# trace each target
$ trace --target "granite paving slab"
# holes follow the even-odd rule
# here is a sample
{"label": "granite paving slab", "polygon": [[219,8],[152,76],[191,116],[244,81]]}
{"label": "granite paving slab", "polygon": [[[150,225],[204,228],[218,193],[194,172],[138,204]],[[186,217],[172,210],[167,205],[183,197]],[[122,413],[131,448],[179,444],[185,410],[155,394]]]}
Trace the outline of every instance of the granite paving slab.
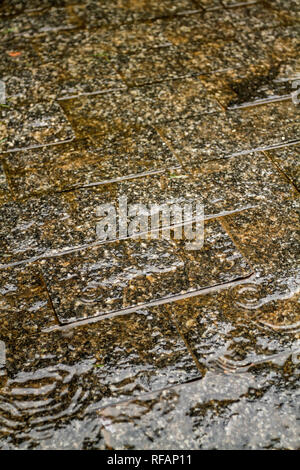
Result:
{"label": "granite paving slab", "polygon": [[299,140],[299,127],[297,122],[299,110],[290,100],[277,103],[272,103],[261,106],[233,110],[226,113],[201,116],[197,119],[181,120],[157,127],[161,135],[165,138],[176,154],[187,166],[197,168],[203,160],[223,158],[232,155],[252,152],[256,149],[262,149],[271,146],[278,146]]}
{"label": "granite paving slab", "polygon": [[[111,204],[118,214],[120,199],[126,195],[127,204],[143,204],[145,211],[153,210],[153,205],[161,206],[167,203],[171,207],[175,205],[193,204],[200,203],[204,205],[204,218],[218,217],[231,213],[262,205],[266,205],[275,199],[279,201],[291,197],[293,193],[293,187],[283,176],[279,176],[271,162],[267,160],[263,154],[258,153],[255,158],[247,156],[240,156],[231,158],[226,161],[202,163],[201,169],[192,173],[176,170],[129,181],[125,181],[114,184],[97,186],[64,193],[64,198],[70,206],[70,217],[64,221],[56,220],[53,225],[60,234],[61,246],[67,246],[79,247],[85,244],[101,242],[97,237],[96,228],[98,222],[97,211],[102,204]],[[174,225],[175,221],[171,217],[170,222],[161,220],[160,228]],[[128,222],[133,219],[129,217]]]}
{"label": "granite paving slab", "polygon": [[246,70],[232,70],[201,77],[203,83],[218,102],[226,109],[253,106],[270,102],[286,100],[290,100],[295,79],[292,75],[286,77],[285,66],[279,63],[268,64],[250,67]]}
{"label": "granite paving slab", "polygon": [[4,203],[8,201],[11,197],[11,195],[7,180],[3,166],[3,165],[0,161],[0,206]]}
{"label": "granite paving slab", "polygon": [[17,266],[1,270],[0,293],[0,338],[5,343],[15,340],[19,335],[20,329],[26,337],[26,335],[35,334],[43,329],[57,324],[54,311],[51,305],[46,287],[41,274],[37,268],[29,265],[27,266]]}
{"label": "granite paving slab", "polygon": [[191,78],[181,79],[134,88],[124,91],[116,91],[106,94],[69,100],[65,100],[60,102],[70,122],[78,136],[97,133],[107,134],[114,131],[138,125],[152,125],[161,121],[168,121],[196,114],[209,113],[218,109],[218,104],[208,97],[205,87],[200,80]]}
{"label": "granite paving slab", "polygon": [[275,201],[267,206],[250,209],[239,214],[231,215],[225,217],[224,222],[230,234],[241,251],[247,258],[256,271],[258,276],[269,278],[269,284],[271,291],[274,289],[278,296],[279,293],[287,295],[296,291],[299,289],[299,255],[298,251],[299,235],[298,225],[299,213],[299,204],[297,196],[296,199],[286,200],[279,204]]}
{"label": "granite paving slab", "polygon": [[278,365],[292,355],[300,355],[299,328],[300,311],[299,298],[299,293],[287,300],[267,299],[263,294],[263,290],[258,285],[255,291],[254,283],[245,283],[234,288],[209,294],[199,297],[171,304],[169,307],[179,330],[192,350],[203,370],[212,369],[220,369],[230,373],[248,372],[257,365],[270,362]]}
{"label": "granite paving slab", "polygon": [[[149,50],[158,47],[163,47],[171,44],[165,35],[165,29],[167,24],[172,24],[175,20],[173,17],[171,18],[164,18],[151,21],[135,23],[120,25],[116,28],[112,25],[92,31],[86,36],[82,43],[86,48],[90,47],[99,52],[129,53],[127,54],[138,53],[145,49]],[[54,36],[52,41],[55,41]]]}
{"label": "granite paving slab", "polygon": [[40,56],[43,62],[43,68],[47,71],[54,70],[59,71],[60,81],[56,93],[56,98],[61,99],[70,96],[74,96],[87,93],[95,93],[113,89],[125,88],[124,82],[113,66],[113,61],[112,48],[107,48],[103,42],[104,37],[107,42],[108,31],[105,36],[100,33],[91,37],[84,31],[76,31],[73,35],[47,33],[45,41],[35,41],[34,45]]}
{"label": "granite paving slab", "polygon": [[74,13],[84,22],[86,28],[98,28],[106,24],[113,24],[117,26],[123,24],[154,19],[166,16],[170,16],[196,10],[198,5],[192,0],[180,0],[175,3],[171,0],[163,0],[159,2],[155,0],[139,1],[134,0],[130,1],[126,0],[119,1],[116,5],[112,4],[109,0],[98,2],[94,0],[90,0],[84,4],[73,8]]}
{"label": "granite paving slab", "polygon": [[[298,370],[297,365],[292,364],[288,391],[284,375],[274,368],[267,373],[261,372],[259,378],[250,373],[225,375],[221,373],[211,371],[201,380],[160,392],[151,393],[144,397],[108,407],[98,412],[98,419],[93,416],[92,423],[97,423],[90,446],[95,449],[112,449],[116,450],[135,449],[155,450],[157,445],[160,449],[204,450],[250,450],[275,448],[276,449],[296,449],[299,445],[296,417],[297,409],[293,398],[295,384],[292,378],[293,371]],[[265,389],[261,388],[262,381],[266,384]],[[280,384],[286,388],[280,392]]]}
{"label": "granite paving slab", "polygon": [[138,86],[146,84],[153,83],[170,79],[184,77],[186,74],[181,62],[182,52],[176,47],[157,47],[150,51],[146,49],[131,55],[127,54],[120,54],[113,58],[112,62],[115,68],[128,86]]}
{"label": "granite paving slab", "polygon": [[[1,448],[16,447],[21,440],[24,448],[38,448],[53,444],[53,440],[57,434],[68,428],[76,417],[82,419],[96,408],[147,392],[156,390],[199,377],[200,373],[181,338],[163,310],[155,308],[144,309],[132,314],[112,319],[102,320],[100,329],[98,324],[83,326],[64,332],[58,331],[32,336],[18,336],[6,344],[6,359],[7,381],[0,393],[1,412]],[[70,436],[74,437],[72,431],[67,441],[70,447]]]}
{"label": "granite paving slab", "polygon": [[127,178],[131,179],[135,177],[146,173],[159,172],[167,169],[179,167],[180,164],[153,128],[146,128],[139,131],[130,130],[128,135],[109,136],[106,140],[96,135],[93,140],[89,139],[60,145],[9,154],[6,159],[7,168],[12,188],[16,197],[20,198],[44,192],[56,192],[82,186],[105,183]]}
{"label": "granite paving slab", "polygon": [[10,105],[0,106],[0,111],[1,121],[0,128],[1,134],[0,152],[7,152],[37,147],[50,144],[54,144],[74,139],[73,130],[62,110],[58,103],[50,102],[44,103],[33,103],[22,106]]}
{"label": "granite paving slab", "polygon": [[113,242],[99,247],[83,250],[55,258],[42,260],[40,264],[56,313],[62,323],[69,323],[75,320],[111,313],[136,306],[190,292],[251,275],[251,269],[247,263],[239,254],[230,239],[217,222],[207,222],[204,232],[204,246],[195,254],[188,251],[185,244],[174,250],[171,242],[160,240],[146,240]]}
{"label": "granite paving slab", "polygon": [[[293,195],[294,188],[284,175],[276,172],[276,168],[264,153],[257,152],[254,157],[248,155],[232,157],[226,160],[202,161],[193,172],[165,168],[161,170],[157,169],[158,173],[108,184],[103,180],[87,184],[88,188],[82,188],[51,197],[44,195],[42,200],[38,198],[38,192],[49,192],[53,180],[49,177],[52,173],[63,180],[61,175],[65,173],[68,184],[86,173],[87,167],[74,165],[68,163],[61,167],[46,166],[43,173],[40,167],[43,163],[38,160],[30,164],[28,173],[22,169],[21,162],[11,166],[11,186],[16,194],[27,198],[35,193],[35,197],[27,200],[3,205],[1,209],[1,217],[4,223],[1,233],[3,245],[1,260],[3,265],[16,262],[21,262],[38,256],[49,256],[53,253],[62,252],[92,244],[103,243],[97,235],[97,225],[100,220],[97,210],[102,205],[110,204],[118,214],[120,198],[127,197],[127,208],[132,204],[143,204],[146,211],[151,211],[151,206],[169,204],[170,208],[175,205],[193,204],[200,203],[204,205],[204,217],[208,219],[244,210],[250,207],[266,206],[276,200],[282,202]],[[133,134],[134,142],[130,137],[106,149],[109,155],[117,149],[122,149],[130,143],[135,153],[135,140],[137,136]],[[165,148],[161,146],[162,155],[168,165],[177,165]],[[170,222],[161,220],[161,227],[171,226],[176,222],[171,217]],[[139,136],[139,139],[147,139],[152,135],[151,130]],[[114,171],[117,180],[120,173],[109,166],[107,175]],[[9,219],[14,216],[14,226],[9,229]],[[13,153],[10,161],[16,160],[20,154]],[[151,151],[149,157],[149,164],[154,165]],[[79,162],[83,162],[80,156],[82,151],[78,146]],[[128,214],[128,223],[135,219]],[[52,153],[56,159],[60,158],[56,153]],[[119,238],[118,231],[114,237]],[[146,145],[144,149],[152,149]],[[48,160],[48,152],[44,156]]]}
{"label": "granite paving slab", "polygon": [[[1,249],[1,268],[6,269],[6,265],[22,262],[40,256],[53,249],[60,246],[61,242],[60,237],[56,238],[51,238],[57,222],[68,219],[70,206],[58,196],[46,196],[38,198],[32,198],[25,203],[13,202],[4,203],[0,208],[1,215],[0,218],[2,223],[0,227]],[[65,240],[63,245],[66,246]]]}
{"label": "granite paving slab", "polygon": [[6,97],[7,103],[10,107],[16,107],[17,109],[20,107],[28,106],[34,103],[47,103],[52,102],[64,94],[64,90],[67,79],[66,75],[62,70],[58,70],[57,67],[52,64],[42,64],[32,68],[23,69],[22,67],[16,68],[12,73],[11,69],[7,75],[2,75],[2,80],[5,84]]}
{"label": "granite paving slab", "polygon": [[14,18],[10,18],[1,22],[0,33],[0,37],[2,41],[9,40],[14,37],[24,36],[30,38],[37,35],[41,35],[46,32],[53,31],[70,30],[78,28],[81,24],[80,20],[76,17],[70,15],[70,10],[63,8],[48,8],[46,11],[42,10],[41,11],[27,12],[21,16],[17,16]]}
{"label": "granite paving slab", "polygon": [[164,22],[162,25],[164,35],[172,44],[190,47],[195,47],[201,43],[210,42],[218,40],[229,40],[236,37],[236,31],[231,21],[230,13],[224,10],[219,10],[211,12],[206,12],[202,11],[188,16],[180,16]]}
{"label": "granite paving slab", "polygon": [[284,173],[290,181],[292,181],[299,191],[300,187],[300,177],[299,154],[299,146],[294,146],[286,148],[270,151],[268,151],[267,154],[274,162]]}
{"label": "granite paving slab", "polygon": [[184,171],[174,170],[129,181],[124,181],[113,184],[80,189],[64,194],[64,198],[72,208],[72,216],[78,225],[80,221],[84,230],[92,236],[91,228],[93,230],[97,220],[96,215],[97,207],[102,204],[111,203],[117,212],[120,198],[126,196],[128,205],[140,203],[148,207],[155,204],[161,205],[167,203],[171,205],[183,205],[190,202],[201,202],[204,206],[204,214],[206,218],[218,217],[230,212],[241,211],[251,207],[266,205],[275,200],[284,200],[291,197],[293,193],[293,186],[287,181],[283,175],[279,175],[272,163],[263,153],[258,152],[250,157],[246,155],[234,157],[224,160],[202,161],[198,168],[192,174],[188,168]]}

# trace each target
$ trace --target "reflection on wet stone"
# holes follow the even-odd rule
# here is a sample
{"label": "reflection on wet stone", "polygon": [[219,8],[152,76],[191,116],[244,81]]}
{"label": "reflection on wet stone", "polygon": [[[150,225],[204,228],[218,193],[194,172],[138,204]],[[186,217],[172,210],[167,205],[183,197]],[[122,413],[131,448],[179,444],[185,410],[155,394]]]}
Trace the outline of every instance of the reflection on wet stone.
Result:
{"label": "reflection on wet stone", "polygon": [[[265,148],[272,146],[277,146],[298,140],[299,136],[297,121],[298,112],[295,106],[290,102],[281,102],[277,104],[272,104],[239,110],[233,110],[225,114],[220,115],[214,114],[201,116],[197,119],[180,120],[174,123],[158,127],[160,134],[167,139],[177,155],[189,165],[196,166],[200,158],[209,159],[221,158],[245,152],[249,153],[256,149]],[[213,142],[211,138],[212,129],[215,137]]]}
{"label": "reflection on wet stone", "polygon": [[125,241],[109,243],[97,248],[87,249],[60,257],[42,260],[40,264],[55,311],[62,323],[109,313],[159,300],[167,299],[173,296],[195,291],[249,276],[252,270],[236,249],[228,236],[216,222],[206,224],[203,250],[190,253],[182,243],[151,240]]}
{"label": "reflection on wet stone", "polygon": [[[66,245],[66,241],[62,242],[60,238],[52,238],[52,231],[57,224],[58,220],[67,222],[69,215],[69,206],[59,197],[44,196],[43,198],[33,198],[24,203],[9,202],[0,206],[1,219],[4,223],[0,227],[0,233],[2,246],[1,253],[1,268],[7,264],[19,262],[40,256],[53,249]],[[9,226],[9,221],[14,222]]]}
{"label": "reflection on wet stone", "polygon": [[[300,353],[299,330],[299,295],[290,300],[272,300],[263,298],[263,289],[258,284],[257,289],[257,302],[250,306],[245,302],[243,288],[248,290],[248,297],[254,298],[253,285],[251,295],[246,282],[240,285],[240,292],[235,288],[214,293],[192,299],[184,303],[175,303],[169,306],[179,330],[184,336],[191,347],[199,362],[204,369],[212,367],[229,372],[238,372],[247,371],[256,365],[271,362],[278,365],[289,356]],[[285,317],[284,324],[276,325],[276,317]]]}
{"label": "reflection on wet stone", "polygon": [[[299,169],[296,161],[299,153],[299,7],[295,0],[252,1],[226,0],[82,0],[9,0],[2,0],[0,10],[0,449],[299,449],[298,401],[300,348],[299,267]],[[196,205],[202,222],[196,225],[195,210],[182,219],[182,207]],[[103,204],[117,219],[108,227]],[[117,217],[126,196],[128,218]],[[197,231],[200,241],[195,247],[188,236]],[[171,214],[162,213],[156,205],[167,204]],[[136,219],[137,203],[144,218]]]}
{"label": "reflection on wet stone", "polygon": [[3,166],[0,161],[0,205],[7,201],[10,197],[10,193],[6,177]]}
{"label": "reflection on wet stone", "polygon": [[[55,332],[45,335],[32,336],[32,340],[29,344],[24,337],[15,337],[11,344],[7,343],[7,367],[8,383],[0,392],[2,437],[10,445],[17,445],[18,439],[28,436],[28,446],[51,446],[51,440],[62,426],[67,426],[75,419],[82,419],[98,407],[126,398],[196,378],[200,375],[182,340],[164,312],[157,307],[128,315],[102,321],[100,329],[98,324],[78,328],[65,335]],[[67,439],[68,445],[72,447],[73,433]],[[29,400],[23,402],[25,393]],[[47,424],[47,432],[43,431]],[[53,413],[56,418],[53,423]]]}
{"label": "reflection on wet stone", "polygon": [[[280,381],[274,370],[273,376],[258,378],[249,373],[224,375],[216,372],[208,372],[204,378],[191,384],[179,386],[169,390],[153,393],[141,398],[105,408],[98,413],[99,419],[95,420],[102,433],[102,440],[98,435],[93,444],[94,448],[105,449],[153,449],[157,446],[162,449],[239,449],[296,448],[299,443],[296,421],[296,408],[291,392],[272,394],[272,385],[279,385]],[[269,385],[261,398],[259,391],[261,386],[262,379]],[[254,400],[256,392],[258,397]]]}
{"label": "reflection on wet stone", "polygon": [[0,338],[5,341],[17,337],[20,331],[26,336],[56,324],[55,313],[50,303],[48,294],[41,274],[36,267],[22,265],[5,269],[0,271],[1,278],[0,283]]}
{"label": "reflection on wet stone", "polygon": [[[86,189],[81,189],[50,197],[45,195],[41,200],[36,197],[23,202],[4,204],[0,210],[2,219],[7,222],[13,214],[15,226],[8,229],[6,224],[2,229],[3,251],[0,256],[3,265],[66,251],[102,241],[97,238],[96,229],[98,221],[97,208],[104,204],[112,204],[117,211],[119,198],[126,195],[129,204],[141,203],[148,207],[154,204],[182,204],[199,201],[204,205],[204,216],[208,218],[221,216],[272,202],[274,200],[283,201],[290,197],[293,189],[283,176],[278,174],[272,164],[263,153],[258,152],[255,157],[243,156],[232,157],[224,161],[205,162],[195,169],[193,174],[176,169],[145,177],[103,185],[100,177],[122,177],[120,172],[126,170],[126,166],[120,167],[118,161],[114,170],[114,159],[111,155],[120,155],[115,151],[132,148],[132,154],[143,158],[139,163],[145,162],[145,170],[149,162],[155,169],[151,143],[143,143],[143,139],[154,138],[156,153],[161,146],[161,160],[174,167],[176,161],[162,144],[155,133],[150,130],[143,134],[139,134],[137,141],[131,141],[131,137],[113,143],[110,141],[106,151],[100,152],[109,158],[107,170],[104,174],[104,166],[98,166],[99,152],[95,151],[95,157],[85,157],[90,146],[83,149],[84,141],[74,149],[72,144],[63,147],[72,152],[66,154],[66,162],[59,167],[59,146],[57,151],[49,150],[41,152],[37,150],[27,153],[30,163],[24,160],[29,169],[28,174],[22,169],[24,154],[11,154],[7,164],[14,192],[21,197],[29,196],[31,192],[47,191],[71,188],[80,182],[97,186]],[[95,168],[103,169],[99,174],[99,180]],[[52,154],[54,169],[48,157]],[[45,156],[46,162],[40,160],[41,154]],[[94,144],[105,141],[97,138]],[[132,168],[138,168],[133,159]],[[155,153],[159,165],[160,155]],[[37,160],[32,160],[33,153],[37,156]],[[91,173],[86,171],[90,165]],[[127,160],[128,168],[131,163]]]}
{"label": "reflection on wet stone", "polygon": [[60,102],[77,135],[82,135],[100,133],[105,135],[113,131],[131,127],[137,125],[145,125],[168,121],[214,111],[219,109],[218,104],[207,96],[206,89],[198,79],[187,78],[180,80],[176,80],[130,89],[125,92],[115,91],[109,94],[63,101]]}
{"label": "reflection on wet stone", "polygon": [[125,178],[132,178],[140,174],[162,170],[166,168],[178,167],[179,163],[154,129],[148,128],[136,132],[132,130],[126,135],[119,134],[107,136],[107,139],[95,136],[92,142],[90,139],[29,151],[10,154],[6,160],[11,183],[14,191],[18,197],[27,196],[31,194],[52,191],[58,191],[86,185],[98,184]]}
{"label": "reflection on wet stone", "polygon": [[[295,290],[299,284],[298,246],[299,238],[298,221],[299,223],[299,203],[296,198],[295,200],[287,200],[279,204],[270,204],[266,207],[261,207],[250,209],[239,214],[226,216],[224,223],[235,242],[241,251],[247,258],[261,275],[267,275],[279,280],[278,285],[283,291]],[[275,283],[270,283],[271,287]]]}
{"label": "reflection on wet stone", "polygon": [[300,175],[299,154],[300,146],[293,146],[288,148],[269,151],[267,153],[274,162],[280,168],[290,181],[296,186],[299,191],[300,189]]}
{"label": "reflection on wet stone", "polygon": [[73,139],[74,136],[73,131],[59,105],[51,102],[46,104],[40,103],[34,103],[25,107],[9,107],[1,109],[1,127],[3,127],[3,138],[0,144],[0,150],[3,152],[28,148],[36,147],[49,144],[53,144]]}

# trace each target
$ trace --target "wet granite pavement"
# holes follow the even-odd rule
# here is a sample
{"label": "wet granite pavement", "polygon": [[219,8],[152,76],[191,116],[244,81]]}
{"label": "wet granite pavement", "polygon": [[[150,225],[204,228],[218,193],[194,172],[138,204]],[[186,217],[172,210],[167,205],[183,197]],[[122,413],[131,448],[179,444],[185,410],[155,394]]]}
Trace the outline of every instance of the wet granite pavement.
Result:
{"label": "wet granite pavement", "polygon": [[[237,1],[233,0],[98,0],[35,1],[5,0],[0,3],[0,84],[5,93],[0,109],[0,449],[300,449],[299,404],[300,315],[299,300],[299,200],[300,174],[299,92],[300,84],[299,41],[299,2],[292,0]],[[99,205],[111,203],[114,211],[124,194],[129,204],[182,206],[193,200],[204,206],[204,244],[191,251],[186,242],[175,236],[181,228],[162,219],[153,238],[144,226],[134,226],[134,213],[127,215],[136,235],[131,238],[117,231],[108,241],[98,236]]]}

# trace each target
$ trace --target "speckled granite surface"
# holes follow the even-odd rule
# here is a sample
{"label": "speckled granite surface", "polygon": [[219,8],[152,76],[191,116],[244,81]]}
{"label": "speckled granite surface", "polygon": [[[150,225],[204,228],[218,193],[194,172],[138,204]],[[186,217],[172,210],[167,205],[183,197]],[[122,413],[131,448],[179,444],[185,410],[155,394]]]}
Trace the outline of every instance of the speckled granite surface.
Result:
{"label": "speckled granite surface", "polygon": [[[298,2],[293,0],[129,0],[39,1],[3,0],[0,9],[0,449],[299,449],[299,361],[300,357],[299,258],[299,96],[300,83]],[[191,251],[186,231],[182,239],[181,209],[190,202],[202,204],[203,243]],[[98,207],[104,204],[114,214],[126,195],[129,235],[110,226],[111,240],[98,233],[104,217]],[[177,207],[171,218],[158,219],[160,207],[167,203]],[[158,217],[155,231],[146,223],[153,214]],[[195,229],[197,221],[190,212],[189,229]],[[136,224],[136,203],[144,218]]]}

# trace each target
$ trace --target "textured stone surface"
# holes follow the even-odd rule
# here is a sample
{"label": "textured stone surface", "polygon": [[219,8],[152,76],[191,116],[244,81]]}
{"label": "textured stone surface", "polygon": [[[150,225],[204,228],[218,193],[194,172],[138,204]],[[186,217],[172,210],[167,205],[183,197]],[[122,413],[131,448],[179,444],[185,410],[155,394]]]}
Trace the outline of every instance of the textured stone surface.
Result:
{"label": "textured stone surface", "polygon": [[205,228],[204,247],[194,253],[179,243],[177,253],[172,250],[172,244],[161,240],[130,240],[107,244],[102,247],[88,249],[60,257],[42,260],[39,264],[43,273],[54,308],[61,322],[71,322],[77,319],[101,315],[186,293],[199,290],[251,275],[251,268],[238,252],[227,235],[216,222],[209,222]]}
{"label": "textured stone surface", "polygon": [[58,104],[49,102],[50,103],[33,103],[27,106],[19,107],[9,106],[1,109],[1,135],[5,138],[1,140],[0,148],[2,152],[7,152],[13,150],[18,150],[66,141],[74,139],[74,133],[62,110]]}
{"label": "textured stone surface", "polygon": [[139,125],[153,124],[165,121],[169,121],[218,110],[220,106],[213,100],[208,97],[205,87],[198,79],[188,78],[184,79],[165,82],[131,89],[124,91],[115,91],[108,94],[104,94],[91,97],[62,101],[61,104],[72,125],[79,136],[88,134],[101,133],[105,135],[113,131]]}
{"label": "textured stone surface", "polygon": [[213,114],[189,120],[180,120],[175,123],[163,125],[158,128],[160,133],[169,142],[177,155],[189,166],[197,167],[199,160],[215,159],[245,152],[249,153],[256,149],[266,148],[298,140],[299,136],[297,118],[299,111],[290,100],[276,104],[269,104],[263,107],[260,106],[241,110],[233,110],[225,114]]}
{"label": "textured stone surface", "polygon": [[[2,0],[0,10],[0,449],[246,449],[299,449],[299,361],[300,357],[299,260],[299,33],[299,8],[296,0],[82,0]],[[108,220],[127,200],[126,227],[119,224],[126,217]],[[199,243],[191,243],[189,235],[197,229]]]}
{"label": "textured stone surface", "polygon": [[36,267],[28,266],[19,266],[5,269],[1,271],[0,296],[0,319],[1,331],[0,336],[3,341],[12,340],[19,335],[21,330],[25,336],[39,331],[43,328],[49,327],[56,324],[55,314],[52,308],[45,285],[44,281],[39,271]]}
{"label": "textured stone surface", "polygon": [[[56,435],[71,426],[74,420],[82,419],[98,407],[147,392],[199,377],[200,373],[182,340],[164,312],[156,307],[150,310],[141,310],[133,314],[112,319],[102,320],[100,329],[98,324],[79,327],[74,330],[32,336],[29,343],[27,337],[18,336],[6,342],[6,358],[7,384],[1,390],[0,396],[1,410],[1,448],[18,447],[21,439],[24,447],[43,447],[49,445],[62,446],[61,437],[56,445],[52,441]],[[72,433],[67,432],[65,445],[69,447],[77,446]]]}
{"label": "textured stone surface", "polygon": [[148,128],[138,132],[130,131],[128,135],[111,135],[105,140],[101,137],[96,136],[92,139],[83,140],[57,146],[10,154],[6,159],[8,172],[12,187],[17,197],[22,197],[38,193],[63,190],[86,185],[101,184],[124,178],[132,178],[140,174],[155,172],[180,166],[179,163],[154,129]]}
{"label": "textured stone surface", "polygon": [[4,171],[3,164],[2,165],[0,161],[0,205],[7,201],[10,197],[10,193],[9,188],[7,181],[6,175]]}
{"label": "textured stone surface", "polygon": [[300,185],[300,173],[299,158],[299,154],[300,146],[289,147],[284,149],[280,149],[271,151],[268,151],[268,154],[274,162],[297,188],[299,191]]}
{"label": "textured stone surface", "polygon": [[[267,391],[260,393],[261,379],[256,381],[252,374],[226,375],[210,371],[202,380],[158,393],[150,394],[146,397],[107,408],[99,412],[97,423],[97,431],[94,431],[92,447],[102,449],[153,449],[157,446],[162,449],[199,449],[222,450],[283,448],[294,449],[299,445],[296,418],[297,411],[293,397],[293,384],[290,392],[272,394],[272,386],[279,387],[281,377],[276,377],[276,372],[263,379],[268,385]],[[256,392],[259,398],[254,399]]]}

